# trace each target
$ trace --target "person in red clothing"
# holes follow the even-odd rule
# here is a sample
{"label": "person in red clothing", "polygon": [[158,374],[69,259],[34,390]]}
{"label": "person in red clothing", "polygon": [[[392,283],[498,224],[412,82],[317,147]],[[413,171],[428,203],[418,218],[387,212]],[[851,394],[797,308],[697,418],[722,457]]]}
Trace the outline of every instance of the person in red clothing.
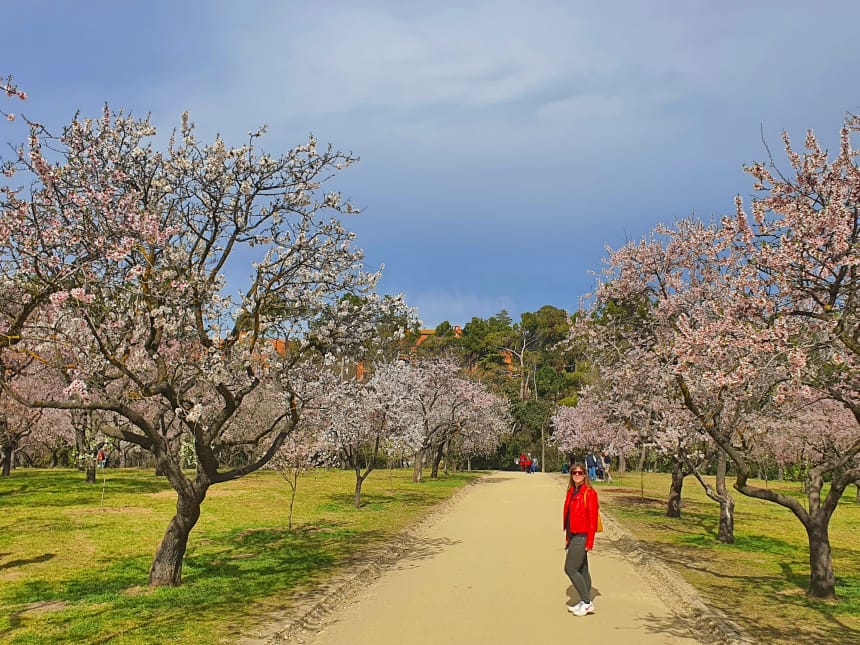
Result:
{"label": "person in red clothing", "polygon": [[568,610],[579,617],[595,612],[591,596],[592,588],[588,565],[588,553],[593,547],[597,524],[599,504],[597,492],[591,487],[586,468],[583,463],[578,462],[571,465],[567,492],[564,504],[563,518],[566,543],[566,554],[564,570],[580,597],[580,602],[573,606],[569,606]]}
{"label": "person in red clothing", "polygon": [[521,472],[527,472],[528,464],[529,459],[525,453],[521,453],[519,460],[519,464]]}

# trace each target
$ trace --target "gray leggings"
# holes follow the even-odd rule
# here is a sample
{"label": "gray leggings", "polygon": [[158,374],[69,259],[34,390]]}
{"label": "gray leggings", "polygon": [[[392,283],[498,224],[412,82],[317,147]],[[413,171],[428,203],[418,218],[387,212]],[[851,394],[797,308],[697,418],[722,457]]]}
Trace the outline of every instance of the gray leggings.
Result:
{"label": "gray leggings", "polygon": [[592,589],[591,578],[589,573],[587,553],[585,549],[586,536],[572,536],[568,544],[564,568],[565,572],[571,581],[583,602],[591,602],[591,593]]}

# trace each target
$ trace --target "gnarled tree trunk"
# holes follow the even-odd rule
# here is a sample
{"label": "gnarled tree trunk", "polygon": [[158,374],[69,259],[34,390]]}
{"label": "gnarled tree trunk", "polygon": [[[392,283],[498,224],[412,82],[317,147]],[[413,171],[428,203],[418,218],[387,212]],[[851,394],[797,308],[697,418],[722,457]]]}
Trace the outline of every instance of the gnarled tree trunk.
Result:
{"label": "gnarled tree trunk", "polygon": [[414,483],[419,483],[422,481],[425,453],[425,449],[421,448],[414,454],[413,475],[412,479]]}
{"label": "gnarled tree trunk", "polygon": [[733,512],[735,504],[726,484],[727,458],[725,451],[719,449],[716,477],[716,482],[717,500],[720,505],[720,518],[717,538],[719,542],[727,544],[734,544],[735,540],[734,533],[734,516]]}
{"label": "gnarled tree trunk", "polygon": [[681,517],[681,497],[684,479],[686,475],[682,461],[676,459],[673,466],[672,477],[667,505],[666,517],[678,518]]}
{"label": "gnarled tree trunk", "polygon": [[445,443],[443,442],[436,451],[433,462],[430,477],[434,479],[438,478],[438,473],[440,464],[444,454]]}
{"label": "gnarled tree trunk", "polygon": [[363,483],[369,474],[371,470],[370,468],[362,475],[360,466],[355,466],[354,469],[356,478],[354,490],[354,508],[360,508],[361,502],[361,491]]}
{"label": "gnarled tree trunk", "polygon": [[811,516],[805,527],[807,531],[809,546],[810,570],[810,585],[806,596],[816,600],[836,600],[835,587],[835,578],[833,569],[831,548],[829,540],[829,514],[820,512]]}
{"label": "gnarled tree trunk", "polygon": [[12,462],[14,450],[12,445],[8,445],[4,444],[2,454],[2,477],[7,477],[11,475]]}
{"label": "gnarled tree trunk", "polygon": [[182,567],[189,535],[199,518],[201,505],[207,489],[195,490],[193,486],[188,486],[184,492],[177,491],[176,513],[172,519],[158,548],[150,568],[149,577],[149,585],[153,587],[162,586],[180,586],[182,579]]}
{"label": "gnarled tree trunk", "polygon": [[729,491],[726,483],[727,463],[727,456],[724,450],[718,448],[716,472],[716,489],[712,488],[704,479],[697,468],[688,461],[688,465],[703,488],[708,497],[719,504],[720,512],[717,539],[720,543],[733,544],[735,540],[734,535],[734,501]]}

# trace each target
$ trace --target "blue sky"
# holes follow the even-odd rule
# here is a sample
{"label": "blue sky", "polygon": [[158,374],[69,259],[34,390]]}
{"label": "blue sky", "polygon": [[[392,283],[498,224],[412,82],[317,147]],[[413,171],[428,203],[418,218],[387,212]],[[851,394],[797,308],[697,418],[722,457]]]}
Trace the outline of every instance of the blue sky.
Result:
{"label": "blue sky", "polygon": [[150,0],[144,2],[7,0],[2,7],[4,34],[0,48],[0,74],[12,73],[31,99],[13,108],[48,125],[60,126],[77,111],[94,116],[104,104],[151,116],[162,133],[171,130],[187,108],[203,134],[219,133],[237,145],[249,130],[268,123],[267,149],[274,152],[302,143],[311,131],[321,141],[358,154],[362,161],[339,177],[336,185],[365,212],[348,220],[371,267],[385,264],[381,292],[404,294],[428,327],[445,320],[459,324],[506,309],[515,319],[548,303],[572,311],[592,285],[606,248],[643,235],[655,225],[694,213],[705,218],[732,212],[735,194],[749,195],[752,183],[741,165],[767,158],[761,134],[777,154],[783,129],[799,144],[809,127],[833,148],[845,111],[860,112],[860,49],[856,40],[860,3],[853,0],[640,1],[372,0],[361,2],[216,1]]}

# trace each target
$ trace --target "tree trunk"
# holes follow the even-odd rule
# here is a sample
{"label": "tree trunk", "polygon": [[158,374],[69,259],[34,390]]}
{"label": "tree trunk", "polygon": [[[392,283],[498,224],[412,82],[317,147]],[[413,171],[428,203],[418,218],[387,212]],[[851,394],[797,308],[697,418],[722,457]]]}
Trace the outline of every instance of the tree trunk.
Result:
{"label": "tree trunk", "polygon": [[88,411],[84,411],[77,415],[73,415],[73,421],[75,433],[76,446],[78,454],[79,464],[79,468],[85,471],[85,482],[89,484],[96,484],[96,470],[95,447],[93,444],[91,427],[92,423],[92,413]]}
{"label": "tree trunk", "polygon": [[646,455],[646,448],[643,446],[640,451],[638,465],[636,470],[640,473],[644,471]]}
{"label": "tree trunk", "polygon": [[677,518],[681,517],[681,497],[684,479],[685,475],[682,463],[676,460],[673,467],[672,474],[672,478],[667,505],[666,517]]}
{"label": "tree trunk", "polygon": [[[540,468],[542,473],[546,472],[545,471],[546,459],[546,449],[545,428],[545,424],[541,424],[541,447]],[[537,394],[537,386],[535,383],[535,391]]]}
{"label": "tree trunk", "polygon": [[763,489],[747,485],[749,470],[741,459],[733,459],[738,468],[738,477],[734,487],[742,493],[751,497],[773,502],[791,510],[803,525],[807,533],[809,547],[810,579],[807,595],[809,599],[823,601],[836,599],[832,554],[829,539],[829,522],[848,483],[851,479],[834,477],[830,482],[830,489],[825,500],[821,501],[821,493],[825,483],[823,473],[828,472],[824,467],[818,466],[808,473],[805,484],[808,502],[806,507],[794,496],[781,493],[772,489]]}
{"label": "tree trunk", "polygon": [[199,518],[201,504],[205,494],[205,490],[198,496],[186,493],[178,493],[175,515],[172,519],[154,557],[149,574],[149,583],[150,587],[169,586],[180,586],[182,579],[182,566],[190,532]]}
{"label": "tree trunk", "polygon": [[354,490],[354,508],[360,508],[361,502],[361,490],[363,482],[367,475],[367,473],[362,477],[359,466],[354,468],[356,478]]}
{"label": "tree trunk", "polygon": [[293,469],[290,475],[293,479],[289,480],[291,491],[288,519],[288,530],[292,530],[292,523],[295,499],[297,492],[297,482],[299,474],[299,469]]}
{"label": "tree trunk", "polygon": [[420,448],[415,454],[413,468],[413,483],[419,483],[422,481],[423,471],[425,452],[424,448]]}
{"label": "tree trunk", "polygon": [[720,518],[717,538],[719,542],[726,544],[734,544],[735,540],[734,533],[734,517],[733,512],[735,504],[726,484],[727,458],[725,451],[719,449],[716,473],[716,490],[719,498],[720,510]]}
{"label": "tree trunk", "polygon": [[438,448],[435,455],[431,471],[431,478],[434,479],[438,478],[438,473],[440,464],[442,459],[444,455],[444,441]]}
{"label": "tree trunk", "polygon": [[821,517],[811,517],[806,529],[809,543],[810,569],[810,584],[807,594],[809,598],[817,600],[836,600],[835,579],[832,562],[832,556],[828,530],[829,518],[820,513]]}
{"label": "tree trunk", "polygon": [[12,460],[13,450],[13,446],[10,444],[4,444],[2,454],[2,471],[0,471],[2,473],[1,477],[9,477],[11,473]]}
{"label": "tree trunk", "polygon": [[619,474],[623,476],[626,471],[626,460],[624,454],[619,454],[618,459],[618,470]]}

